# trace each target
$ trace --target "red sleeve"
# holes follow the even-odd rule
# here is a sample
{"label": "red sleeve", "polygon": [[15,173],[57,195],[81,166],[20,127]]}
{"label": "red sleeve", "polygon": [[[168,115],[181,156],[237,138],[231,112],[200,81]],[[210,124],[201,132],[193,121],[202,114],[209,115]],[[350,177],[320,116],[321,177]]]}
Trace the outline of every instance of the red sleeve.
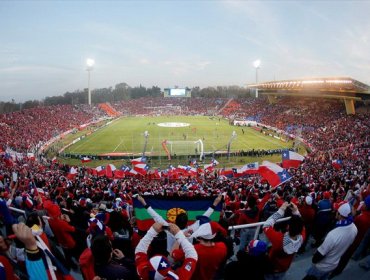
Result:
{"label": "red sleeve", "polygon": [[63,220],[60,220],[60,223],[64,230],[64,231],[69,232],[73,232],[75,231],[75,227],[71,225],[67,222]]}
{"label": "red sleeve", "polygon": [[0,256],[0,263],[3,267],[5,271],[6,279],[12,280],[16,280],[15,276],[14,275],[13,267],[12,266],[6,257]]}
{"label": "red sleeve", "polygon": [[258,209],[259,209],[261,212],[263,208],[268,200],[270,199],[271,195],[272,194],[269,193],[265,194],[261,201],[257,204]]}
{"label": "red sleeve", "polygon": [[149,273],[151,269],[151,266],[148,260],[147,254],[140,252],[135,254],[135,261],[137,269],[137,273],[138,273],[140,279],[145,280],[149,279]]}
{"label": "red sleeve", "polygon": [[273,226],[269,226],[271,227],[264,228],[264,232],[266,236],[269,240],[271,243],[273,247],[278,248],[279,246],[282,247],[283,235],[282,233],[275,230],[274,230]]}
{"label": "red sleeve", "polygon": [[191,258],[186,258],[182,266],[176,270],[176,273],[179,277],[179,279],[184,280],[192,279],[191,278],[195,270],[197,261],[196,260]]}

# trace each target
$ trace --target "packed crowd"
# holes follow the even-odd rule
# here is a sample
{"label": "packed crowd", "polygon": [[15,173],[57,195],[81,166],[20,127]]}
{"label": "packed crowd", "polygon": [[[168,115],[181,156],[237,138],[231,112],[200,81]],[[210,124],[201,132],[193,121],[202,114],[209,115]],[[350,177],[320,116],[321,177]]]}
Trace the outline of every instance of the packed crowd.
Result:
{"label": "packed crowd", "polygon": [[[146,115],[159,114],[166,115],[170,114],[195,115],[212,115],[218,112],[226,103],[229,99],[221,98],[201,98],[197,97],[187,98],[164,98],[160,97],[156,98],[143,98],[127,100],[112,104],[117,111],[121,112],[125,115]],[[174,108],[182,108],[178,109],[174,112]]]}
{"label": "packed crowd", "polygon": [[[219,175],[217,171],[195,178],[187,178],[151,180],[147,177],[137,176],[120,179],[93,176],[85,167],[78,168],[78,174],[72,178],[67,177],[70,166],[49,162],[30,161],[25,158],[13,163],[3,157],[0,161],[0,211],[6,231],[0,241],[0,261],[5,269],[7,279],[15,279],[14,274],[23,279],[68,279],[68,271],[77,269],[78,264],[84,279],[238,279],[247,273],[253,279],[283,279],[297,253],[303,253],[308,246],[318,247],[305,279],[327,279],[341,273],[351,258],[358,259],[365,257],[369,246],[370,210],[370,180],[369,173],[370,151],[369,140],[370,120],[368,115],[346,116],[337,104],[323,105],[306,101],[303,105],[287,101],[270,106],[260,100],[254,101],[247,100],[238,112],[228,112],[241,118],[254,116],[264,123],[281,128],[291,127],[314,128],[302,130],[302,137],[312,143],[316,150],[306,156],[304,163],[298,169],[289,169],[292,179],[276,188],[271,188],[267,181],[258,175],[248,175],[233,180]],[[191,222],[185,213],[177,215],[175,223],[167,223],[144,199],[152,196],[181,197],[208,197],[214,199],[208,210]],[[146,231],[139,230],[135,222],[135,213],[132,206],[134,198],[139,200],[155,223]],[[255,230],[246,228],[231,234],[227,230],[229,226],[254,223],[264,221],[263,232],[258,239],[254,239]],[[218,223],[209,220],[217,204],[222,206],[222,212]],[[41,262],[45,258],[57,267],[56,275]],[[340,167],[332,165],[333,159],[341,159]],[[276,222],[283,217],[292,217],[287,222]],[[20,214],[13,209],[25,210],[26,216]],[[361,264],[369,270],[369,262]],[[305,109],[298,111],[299,105]]]}
{"label": "packed crowd", "polygon": [[0,125],[2,133],[0,141],[0,148],[4,150],[8,148],[18,152],[34,152],[35,148],[39,146],[53,137],[71,129],[75,128],[82,124],[87,123],[98,117],[103,116],[103,113],[95,107],[90,107],[86,105],[56,105],[58,106],[37,107],[0,115]]}

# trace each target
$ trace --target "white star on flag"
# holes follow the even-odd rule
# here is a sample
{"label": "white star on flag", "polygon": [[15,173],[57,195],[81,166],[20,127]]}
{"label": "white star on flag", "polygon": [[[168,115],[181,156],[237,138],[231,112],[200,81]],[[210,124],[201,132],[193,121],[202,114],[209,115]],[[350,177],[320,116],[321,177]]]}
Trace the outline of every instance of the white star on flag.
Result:
{"label": "white star on flag", "polygon": [[167,267],[167,263],[163,261],[160,263],[161,267],[166,268]]}

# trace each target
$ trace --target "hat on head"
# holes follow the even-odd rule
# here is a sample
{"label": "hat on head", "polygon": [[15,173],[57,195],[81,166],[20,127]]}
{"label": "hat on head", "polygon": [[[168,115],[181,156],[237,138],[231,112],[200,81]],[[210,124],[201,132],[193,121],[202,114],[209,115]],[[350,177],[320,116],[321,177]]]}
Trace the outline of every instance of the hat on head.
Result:
{"label": "hat on head", "polygon": [[258,256],[263,254],[266,253],[267,249],[267,245],[264,241],[258,240],[252,240],[249,242],[248,249],[248,253],[253,256]]}
{"label": "hat on head", "polygon": [[153,256],[149,261],[152,268],[153,269],[149,272],[150,276],[150,279],[158,280],[167,279],[179,279],[178,275],[175,274],[171,269],[171,265],[166,257],[159,255],[155,256]]}
{"label": "hat on head", "polygon": [[90,218],[88,222],[88,229],[89,233],[93,235],[94,236],[105,233],[105,227],[104,225],[99,219],[95,218]]}
{"label": "hat on head", "polygon": [[225,231],[224,230],[217,222],[211,221],[212,222],[205,223],[199,226],[199,227],[191,236],[192,238],[196,238],[200,237],[204,239],[210,240],[214,238],[216,236],[217,232],[223,233]]}
{"label": "hat on head", "polygon": [[79,202],[79,205],[82,206],[86,206],[87,201],[86,200],[84,197],[81,197],[78,202]]}
{"label": "hat on head", "polygon": [[344,217],[348,217],[351,213],[351,207],[348,202],[347,204],[346,202],[344,203],[343,203],[339,206],[338,211],[339,214]]}
{"label": "hat on head", "polygon": [[326,199],[330,199],[331,195],[331,193],[327,191],[326,190],[323,194],[323,198]]}
{"label": "hat on head", "polygon": [[107,206],[106,208],[106,204],[101,203],[99,206],[99,209],[102,210],[106,210]]}
{"label": "hat on head", "polygon": [[306,196],[305,199],[305,203],[308,205],[312,205],[313,200],[311,196]]}

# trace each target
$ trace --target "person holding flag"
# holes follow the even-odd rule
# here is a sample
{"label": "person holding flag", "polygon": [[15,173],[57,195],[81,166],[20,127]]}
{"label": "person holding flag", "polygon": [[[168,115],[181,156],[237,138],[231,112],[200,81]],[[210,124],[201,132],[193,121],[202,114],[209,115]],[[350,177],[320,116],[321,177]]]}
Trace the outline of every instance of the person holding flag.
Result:
{"label": "person holding flag", "polygon": [[[135,250],[135,258],[138,274],[140,278],[145,280],[150,279],[158,280],[161,279],[173,279],[190,280],[196,268],[198,257],[197,253],[193,245],[191,244],[177,225],[170,223],[163,224],[155,222],[146,234],[140,241]],[[182,248],[185,254],[185,259],[181,266],[175,270],[172,269],[171,264],[165,256],[159,255],[152,256],[149,260],[148,253],[149,245],[156,236],[168,227],[168,232],[172,235]]]}
{"label": "person holding flag", "polygon": [[[214,201],[212,205],[200,216],[197,216],[197,220],[192,224],[188,226],[188,217],[186,213],[181,213],[176,216],[175,224],[181,229],[187,238],[190,238],[192,233],[196,231],[202,223],[202,221],[210,217],[219,203],[222,201],[223,196],[219,195]],[[168,222],[154,210],[151,206],[147,204],[144,198],[140,194],[137,198],[147,210],[148,214],[152,217],[154,221],[160,223],[164,225],[168,225]],[[169,233],[171,232],[166,231],[167,235],[167,251],[170,253],[176,240],[175,240],[174,236]]]}

